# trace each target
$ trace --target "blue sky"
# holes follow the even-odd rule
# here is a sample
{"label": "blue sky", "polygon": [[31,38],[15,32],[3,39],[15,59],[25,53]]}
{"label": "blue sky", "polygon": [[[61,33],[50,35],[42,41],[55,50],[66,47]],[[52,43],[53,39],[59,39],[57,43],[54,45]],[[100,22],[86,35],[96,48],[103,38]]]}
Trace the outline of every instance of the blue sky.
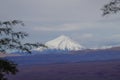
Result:
{"label": "blue sky", "polygon": [[24,28],[20,28],[24,31],[27,31],[30,35],[28,39],[25,40],[28,42],[41,42],[43,43],[57,37],[57,36],[64,35],[68,36],[75,40],[79,43],[87,47],[109,46],[112,45],[119,45],[120,43],[120,13],[115,14],[106,16],[104,18],[102,15],[102,11],[100,10],[104,4],[108,3],[111,0],[1,0],[0,3],[0,17],[1,21],[8,20],[13,20],[15,19],[24,21],[24,22],[26,26]]}

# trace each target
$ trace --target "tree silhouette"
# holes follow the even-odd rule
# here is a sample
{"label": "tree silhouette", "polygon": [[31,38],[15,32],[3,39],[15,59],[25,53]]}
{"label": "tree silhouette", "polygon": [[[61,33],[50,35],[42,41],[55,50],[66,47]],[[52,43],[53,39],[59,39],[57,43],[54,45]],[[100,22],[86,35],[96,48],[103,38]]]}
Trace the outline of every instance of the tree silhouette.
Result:
{"label": "tree silhouette", "polygon": [[[31,49],[33,49],[33,48],[41,46],[46,47],[45,45],[38,43],[24,43],[21,41],[29,35],[25,32],[19,31],[17,29],[17,31],[13,28],[18,27],[15,25],[20,25],[24,26],[24,23],[22,21],[16,20],[12,20],[14,21],[7,21],[1,22],[0,20],[0,54],[4,54],[8,52],[6,51],[15,50],[19,50],[24,52],[28,52],[31,53]],[[17,66],[18,65],[13,62],[2,58],[0,60],[0,80],[6,80],[8,79],[4,76],[7,74],[16,74],[16,72],[18,72]]]}
{"label": "tree silhouette", "polygon": [[104,16],[112,13],[116,13],[120,11],[120,0],[114,0],[110,1],[108,4],[104,5],[103,9],[102,7],[103,15]]}
{"label": "tree silhouette", "polygon": [[2,59],[0,59],[0,80],[6,80],[8,79],[4,76],[7,74],[11,74],[9,73],[13,74],[17,74],[15,73],[18,72],[17,66],[18,65],[13,62],[8,60]]}

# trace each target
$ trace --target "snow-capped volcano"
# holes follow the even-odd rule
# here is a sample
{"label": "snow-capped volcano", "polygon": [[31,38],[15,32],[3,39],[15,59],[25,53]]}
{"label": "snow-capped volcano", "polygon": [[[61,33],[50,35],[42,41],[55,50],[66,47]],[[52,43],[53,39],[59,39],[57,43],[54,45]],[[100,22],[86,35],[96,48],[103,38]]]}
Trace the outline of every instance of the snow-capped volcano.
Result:
{"label": "snow-capped volcano", "polygon": [[53,49],[66,50],[71,50],[69,51],[74,50],[80,50],[84,48],[84,47],[80,45],[76,42],[69,38],[69,37],[63,35],[61,36],[60,36],[56,38],[45,43],[46,47],[47,45],[49,49]]}

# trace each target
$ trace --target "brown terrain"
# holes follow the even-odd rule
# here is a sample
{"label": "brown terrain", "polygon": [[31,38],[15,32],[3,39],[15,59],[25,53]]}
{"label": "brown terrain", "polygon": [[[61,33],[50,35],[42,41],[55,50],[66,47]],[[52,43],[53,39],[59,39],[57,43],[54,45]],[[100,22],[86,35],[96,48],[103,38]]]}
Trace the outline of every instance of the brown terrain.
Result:
{"label": "brown terrain", "polygon": [[31,65],[33,66],[29,65],[28,67],[28,65],[19,67],[19,73],[16,74],[18,75],[9,75],[9,80],[120,80],[120,61],[106,61],[102,62],[102,61],[100,62],[89,62],[73,63],[59,64],[55,64],[39,65]]}

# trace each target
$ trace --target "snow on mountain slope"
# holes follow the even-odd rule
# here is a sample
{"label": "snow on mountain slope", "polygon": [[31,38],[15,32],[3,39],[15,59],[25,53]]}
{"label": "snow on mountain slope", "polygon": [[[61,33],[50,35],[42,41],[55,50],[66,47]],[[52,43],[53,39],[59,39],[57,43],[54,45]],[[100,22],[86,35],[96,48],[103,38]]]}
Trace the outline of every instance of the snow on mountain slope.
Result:
{"label": "snow on mountain slope", "polygon": [[110,49],[114,47],[112,46],[102,46],[102,47],[90,48],[88,49],[95,50],[101,50]]}
{"label": "snow on mountain slope", "polygon": [[45,47],[41,47],[43,46],[36,48],[35,47],[34,51],[42,51],[48,49]]}
{"label": "snow on mountain slope", "polygon": [[48,46],[48,48],[53,49],[66,50],[82,50],[84,47],[80,45],[76,42],[69,38],[69,37],[63,35],[59,37],[57,37],[57,38],[52,40],[45,43],[46,46]]}

